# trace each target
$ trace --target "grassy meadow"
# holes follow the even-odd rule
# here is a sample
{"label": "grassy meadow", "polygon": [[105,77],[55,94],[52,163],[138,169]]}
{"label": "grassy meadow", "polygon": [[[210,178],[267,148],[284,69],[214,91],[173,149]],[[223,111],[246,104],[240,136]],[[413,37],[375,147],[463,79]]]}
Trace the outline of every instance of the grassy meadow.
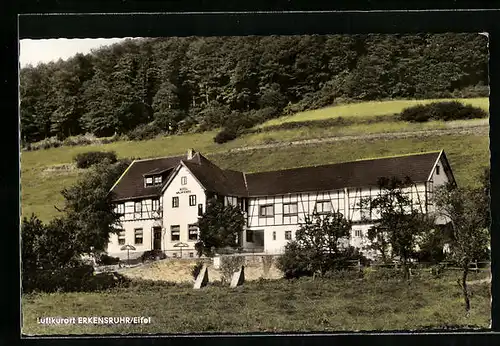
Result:
{"label": "grassy meadow", "polygon": [[[457,127],[487,124],[487,119],[466,120],[447,122],[433,121],[425,123],[408,123],[389,118],[369,124],[365,123],[354,123],[343,126],[303,126],[293,129],[277,129],[247,134],[228,143],[216,144],[212,139],[218,131],[162,137],[145,141],[123,141],[98,145],[53,148],[44,150],[21,152],[21,194],[23,215],[29,216],[33,211],[44,221],[48,221],[59,213],[54,206],[61,206],[63,201],[60,190],[73,184],[84,170],[71,169],[54,170],[58,165],[71,164],[76,154],[93,150],[116,151],[118,158],[146,158],[184,154],[189,147],[203,153],[223,168],[242,170],[251,172],[348,161],[361,159],[444,149],[449,159],[458,183],[465,185],[475,185],[482,167],[489,165],[489,140],[487,130],[483,128],[481,133],[437,135],[422,137],[365,140],[362,135],[398,132],[407,132],[427,130],[452,129]],[[320,119],[337,114],[343,115],[335,109],[354,109],[351,116],[369,117],[373,114],[397,112],[396,106],[402,108],[415,101],[389,101],[344,105],[308,112],[308,120]],[[360,139],[312,145],[291,146],[236,152],[229,151],[241,147],[335,136],[360,136]],[[487,108],[488,98],[482,99],[467,99],[467,102]],[[298,119],[304,119],[306,113],[302,113]]]}
{"label": "grassy meadow", "polygon": [[[104,292],[74,293],[30,294],[23,296],[23,334],[94,334],[117,333],[195,333],[238,332],[330,332],[337,331],[404,330],[452,328],[488,328],[490,321],[490,286],[487,282],[472,284],[471,312],[469,318],[465,316],[460,288],[456,284],[459,272],[447,272],[443,277],[435,278],[427,274],[408,283],[393,279],[371,278],[367,275],[361,279],[347,277],[335,279],[264,280],[248,282],[234,290],[214,283],[200,290],[193,290],[190,283],[174,285],[162,282],[135,281],[131,287],[114,289]],[[37,318],[45,316],[52,317],[93,316],[138,316],[151,317],[151,324],[111,325],[42,325],[37,323]],[[470,274],[470,281],[486,277],[489,273]]]}
{"label": "grassy meadow", "polygon": [[373,117],[377,116],[392,115],[399,113],[405,108],[421,104],[427,104],[435,102],[454,101],[458,101],[466,105],[471,105],[475,107],[479,107],[489,111],[489,102],[488,98],[472,98],[462,99],[459,98],[455,99],[438,99],[416,100],[401,100],[379,101],[352,103],[324,108],[310,111],[301,112],[288,116],[282,117],[268,121],[261,125],[262,128],[283,124],[283,123],[294,122],[322,120],[341,117],[346,118],[350,118],[363,117],[368,115]]}

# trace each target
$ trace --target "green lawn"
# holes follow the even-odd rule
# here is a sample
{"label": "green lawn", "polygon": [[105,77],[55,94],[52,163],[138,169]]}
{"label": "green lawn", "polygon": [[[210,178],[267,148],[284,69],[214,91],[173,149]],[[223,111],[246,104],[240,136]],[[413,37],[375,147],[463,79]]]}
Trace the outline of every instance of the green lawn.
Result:
{"label": "green lawn", "polygon": [[[413,280],[410,284],[396,280],[387,281],[373,278],[355,279],[304,279],[289,281],[284,280],[248,282],[236,289],[211,285],[200,290],[193,290],[190,285],[176,286],[159,283],[136,283],[133,287],[117,289],[104,292],[36,294],[25,295],[22,301],[24,334],[81,334],[134,333],[252,332],[285,332],[318,331],[325,332],[359,330],[407,330],[427,328],[465,327],[488,328],[490,319],[490,283],[470,285],[472,292],[470,317],[466,318],[463,307],[461,292],[456,283],[459,273],[454,273],[438,279],[428,276]],[[69,317],[86,316],[138,316],[151,317],[151,324],[121,325],[69,325],[46,326],[37,323],[37,318],[49,316]],[[470,281],[485,276],[480,274],[471,274]]]}
{"label": "green lawn", "polygon": [[417,100],[398,100],[355,103],[329,107],[316,110],[301,112],[292,115],[271,120],[258,127],[265,127],[279,125],[285,123],[307,121],[322,120],[341,117],[346,118],[365,116],[374,116],[391,115],[399,113],[405,108],[419,104],[426,104],[434,102],[449,101],[456,101],[482,108],[489,112],[489,98],[468,98],[466,99],[439,99]]}

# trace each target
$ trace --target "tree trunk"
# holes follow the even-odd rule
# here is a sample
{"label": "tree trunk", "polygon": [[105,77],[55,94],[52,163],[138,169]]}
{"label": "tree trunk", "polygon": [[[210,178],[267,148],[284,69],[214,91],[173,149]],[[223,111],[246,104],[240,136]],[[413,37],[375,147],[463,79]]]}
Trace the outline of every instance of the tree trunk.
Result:
{"label": "tree trunk", "polygon": [[462,288],[465,306],[466,313],[469,314],[470,308],[470,302],[468,290],[467,285],[467,278],[469,270],[468,265],[465,265],[463,269],[461,286]]}

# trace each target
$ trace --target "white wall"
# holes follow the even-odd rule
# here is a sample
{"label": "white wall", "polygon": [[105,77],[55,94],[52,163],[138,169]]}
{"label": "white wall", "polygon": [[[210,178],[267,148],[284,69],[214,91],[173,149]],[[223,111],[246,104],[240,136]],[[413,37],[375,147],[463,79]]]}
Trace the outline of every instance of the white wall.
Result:
{"label": "white wall", "polygon": [[[205,190],[187,168],[182,166],[172,180],[162,196],[163,202],[163,216],[164,238],[162,244],[168,252],[166,254],[170,256],[175,252],[180,254],[180,249],[172,246],[177,243],[182,242],[188,244],[189,248],[183,248],[183,257],[188,254],[193,252],[196,241],[188,239],[188,225],[198,222],[198,204],[203,204],[203,211],[205,211],[206,205],[206,201]],[[171,225],[180,225],[180,241],[171,241]],[[179,197],[179,208],[172,208],[172,197]],[[196,195],[196,204],[193,206],[189,206],[189,195]],[[183,185],[181,182],[182,177],[187,177],[187,184]]]}
{"label": "white wall", "polygon": [[[148,251],[152,249],[152,238],[153,240],[152,230],[153,226],[161,225],[161,221],[153,220],[123,221],[120,226],[125,232],[125,244],[133,245],[136,249],[135,251],[130,251],[130,258],[135,258],[141,256],[144,251]],[[119,257],[123,259],[127,259],[127,251],[119,250],[123,245],[118,244],[118,234],[111,234],[107,249],[108,255],[115,257]],[[143,244],[135,244],[135,234],[134,230],[137,228],[143,228]]]}
{"label": "white wall", "polygon": [[[328,201],[335,211],[344,212],[344,190],[331,191],[315,193],[304,193],[262,197],[250,198],[248,209],[248,219],[247,226],[250,228],[259,228],[271,226],[288,225],[295,225],[304,222],[307,215],[312,215],[317,201]],[[274,217],[261,217],[259,214],[260,206],[269,204],[274,205]],[[284,215],[283,210],[283,205],[289,203],[297,203],[297,215]]]}

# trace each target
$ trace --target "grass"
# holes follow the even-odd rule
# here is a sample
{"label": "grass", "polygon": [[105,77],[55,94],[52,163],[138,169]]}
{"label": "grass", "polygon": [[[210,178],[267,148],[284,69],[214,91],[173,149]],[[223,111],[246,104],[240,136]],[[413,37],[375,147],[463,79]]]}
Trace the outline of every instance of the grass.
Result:
{"label": "grass", "polygon": [[487,112],[489,109],[489,98],[465,98],[463,99],[439,99],[417,100],[398,100],[355,103],[329,107],[316,110],[301,112],[286,117],[282,117],[268,121],[258,127],[264,128],[270,126],[274,126],[289,122],[309,121],[330,119],[340,117],[347,118],[367,116],[374,116],[391,115],[399,113],[405,108],[419,104],[428,104],[433,102],[452,101],[457,101],[477,107],[484,108]]}
{"label": "grass", "polygon": [[[133,287],[116,289],[104,292],[76,293],[32,294],[23,296],[23,334],[31,334],[171,333],[258,332],[302,332],[311,331],[326,332],[356,330],[412,330],[426,328],[439,328],[461,327],[488,328],[490,319],[490,287],[488,283],[469,285],[472,292],[470,317],[465,317],[460,289],[456,283],[459,273],[453,273],[440,278],[424,277],[412,280],[410,284],[396,280],[386,281],[379,279],[304,279],[289,281],[284,280],[248,282],[236,289],[212,285],[197,291],[186,285],[176,286],[164,284],[137,284]],[[49,316],[69,317],[86,316],[138,316],[151,317],[151,324],[111,325],[60,325],[50,326],[38,324],[37,318]],[[471,274],[470,280],[474,280],[475,274]]]}
{"label": "grass", "polygon": [[[53,172],[46,172],[52,166],[71,163],[75,155],[84,152],[96,150],[117,152],[118,158],[145,158],[184,154],[188,148],[193,148],[204,154],[222,167],[252,172],[355,160],[364,158],[403,154],[444,149],[450,161],[458,183],[462,185],[475,185],[482,167],[489,165],[489,139],[487,135],[436,135],[431,137],[398,139],[354,140],[348,142],[336,142],[318,145],[294,146],[229,153],[228,150],[248,146],[308,139],[350,135],[363,135],[407,131],[432,130],[485,123],[486,119],[447,122],[435,121],[424,123],[409,123],[396,121],[392,117],[372,123],[353,123],[348,125],[323,127],[313,126],[282,130],[267,130],[242,136],[233,141],[220,145],[213,142],[216,131],[194,134],[164,137],[146,141],[122,141],[106,144],[55,148],[21,153],[21,196],[22,214],[27,217],[33,212],[44,221],[48,221],[59,214],[54,206],[62,207],[63,199],[60,193],[61,189],[74,183],[85,170],[73,170]],[[328,116],[332,117],[332,109],[351,109],[351,115],[367,119],[366,111],[374,115],[386,112],[416,101],[387,101],[347,105],[307,112],[309,120]],[[487,108],[488,98],[467,99],[466,101]],[[360,116],[362,108],[366,114]],[[436,100],[426,100],[427,103]]]}

